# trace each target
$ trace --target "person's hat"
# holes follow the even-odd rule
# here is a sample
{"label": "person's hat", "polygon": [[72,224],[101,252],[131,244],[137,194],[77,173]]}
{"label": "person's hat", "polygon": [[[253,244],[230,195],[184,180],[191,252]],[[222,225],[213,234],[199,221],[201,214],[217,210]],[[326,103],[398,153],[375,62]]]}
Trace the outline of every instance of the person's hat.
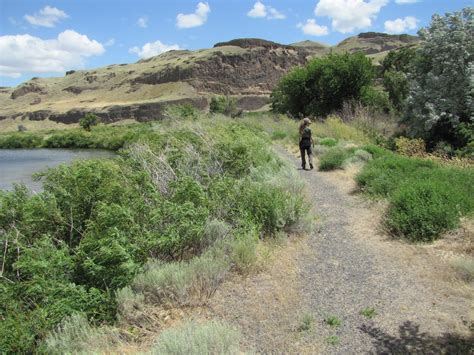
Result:
{"label": "person's hat", "polygon": [[303,120],[304,123],[311,123],[311,120],[307,117],[306,116]]}

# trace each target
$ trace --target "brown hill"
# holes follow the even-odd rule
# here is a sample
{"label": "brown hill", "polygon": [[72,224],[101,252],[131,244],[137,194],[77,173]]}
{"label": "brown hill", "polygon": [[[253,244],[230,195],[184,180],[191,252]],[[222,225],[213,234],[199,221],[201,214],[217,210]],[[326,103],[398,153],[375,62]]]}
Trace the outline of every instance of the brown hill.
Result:
{"label": "brown hill", "polygon": [[0,88],[0,122],[7,120],[49,120],[57,122],[70,123],[76,122],[88,112],[96,113],[104,122],[111,122],[129,118],[142,121],[162,118],[164,106],[171,104],[188,103],[202,109],[207,108],[209,98],[215,94],[235,96],[239,107],[246,110],[254,110],[266,105],[270,93],[281,77],[293,67],[304,64],[313,56],[323,55],[331,50],[339,52],[346,51],[362,51],[368,54],[376,55],[417,41],[417,37],[407,36],[393,36],[369,33],[349,38],[334,47],[325,46],[315,42],[307,41],[286,45],[259,39],[239,39],[216,44],[213,48],[194,51],[182,50],[169,52],[130,64],[120,64],[89,70],[68,71],[64,77],[46,78],[34,78],[14,88]]}

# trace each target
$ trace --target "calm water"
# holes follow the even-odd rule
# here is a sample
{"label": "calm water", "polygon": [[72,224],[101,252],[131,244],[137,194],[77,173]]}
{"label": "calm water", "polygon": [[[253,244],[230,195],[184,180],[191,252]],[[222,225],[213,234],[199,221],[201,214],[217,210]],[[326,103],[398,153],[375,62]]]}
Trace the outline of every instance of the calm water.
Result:
{"label": "calm water", "polygon": [[0,149],[0,189],[8,190],[12,189],[14,183],[23,183],[34,191],[41,191],[41,181],[32,181],[32,174],[63,163],[67,163],[77,159],[98,158],[96,157],[110,158],[116,155],[112,152],[103,150],[92,150],[48,149]]}

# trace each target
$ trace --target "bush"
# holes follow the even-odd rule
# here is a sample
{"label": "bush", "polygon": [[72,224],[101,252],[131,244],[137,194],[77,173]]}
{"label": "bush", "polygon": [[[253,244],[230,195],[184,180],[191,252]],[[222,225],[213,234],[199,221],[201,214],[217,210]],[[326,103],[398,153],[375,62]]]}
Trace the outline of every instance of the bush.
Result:
{"label": "bush", "polygon": [[399,154],[407,156],[416,156],[421,157],[426,154],[426,149],[425,142],[421,139],[411,139],[404,137],[399,137],[395,139],[395,144],[396,150]]}
{"label": "bush", "polygon": [[324,116],[336,110],[341,110],[343,102],[350,100],[358,100],[362,98],[365,88],[370,86],[374,73],[373,67],[370,60],[363,53],[347,54],[330,54],[324,57],[312,59],[304,68],[296,68],[282,78],[271,95],[272,111],[283,113],[289,112],[297,117],[301,113],[306,115]]}
{"label": "bush", "polygon": [[318,139],[318,144],[329,147],[333,147],[337,145],[338,141],[336,139],[328,137],[324,138],[323,138],[319,140]]}
{"label": "bush", "polygon": [[167,355],[176,355],[187,354],[191,355],[212,354],[241,354],[239,347],[240,335],[237,330],[223,323],[213,321],[208,323],[200,324],[193,322],[189,322],[184,324],[179,327],[166,330],[161,333],[156,344],[151,351],[152,354]]}
{"label": "bush", "polygon": [[73,314],[63,320],[56,329],[49,333],[44,342],[43,348],[44,352],[54,354],[77,353],[106,352],[110,352],[112,348],[119,346],[121,342],[118,332],[111,328],[103,327],[92,327],[85,316],[81,314]]}
{"label": "bush", "polygon": [[98,124],[98,118],[96,115],[92,114],[86,114],[85,117],[81,118],[79,121],[79,126],[85,130],[88,131],[90,131],[92,126],[94,126]]}
{"label": "bush", "polygon": [[0,148],[3,149],[31,148],[41,147],[42,139],[39,135],[33,133],[21,132],[14,132],[16,133],[4,134],[0,135]]}
{"label": "bush", "polygon": [[249,272],[254,268],[257,261],[257,254],[256,249],[257,245],[258,237],[255,233],[247,233],[239,237],[234,241],[232,243],[231,247],[232,251],[231,254],[231,258],[235,268],[239,271],[243,273]]}
{"label": "bush", "polygon": [[342,168],[344,161],[351,156],[349,151],[345,149],[339,148],[333,148],[323,155],[321,156],[319,164],[319,171],[327,171]]}
{"label": "bush", "polygon": [[401,183],[417,174],[430,174],[437,165],[430,161],[417,158],[411,158],[399,156],[400,155],[390,154],[371,161],[367,163],[362,171],[356,176],[356,180],[359,186],[364,192],[375,195],[386,197],[395,191]]}
{"label": "bush", "polygon": [[152,304],[165,305],[169,304],[177,306],[203,304],[216,291],[217,287],[223,279],[229,268],[228,263],[223,259],[216,259],[208,255],[192,258],[189,262],[183,262],[164,263],[156,260],[152,260],[148,262],[143,273],[137,275],[132,281],[131,286],[134,292],[139,294],[143,294],[146,302]]}
{"label": "bush", "polygon": [[458,194],[445,184],[432,179],[423,181],[412,181],[408,184],[404,184],[399,188],[391,199],[386,218],[386,224],[391,232],[404,237],[412,241],[417,241],[426,242],[434,240],[443,232],[454,228],[458,226],[460,213],[458,205]]}
{"label": "bush", "polygon": [[225,96],[214,96],[211,98],[209,110],[213,114],[219,114],[217,113],[223,114],[228,116],[232,115],[237,112],[236,100],[233,98]]}

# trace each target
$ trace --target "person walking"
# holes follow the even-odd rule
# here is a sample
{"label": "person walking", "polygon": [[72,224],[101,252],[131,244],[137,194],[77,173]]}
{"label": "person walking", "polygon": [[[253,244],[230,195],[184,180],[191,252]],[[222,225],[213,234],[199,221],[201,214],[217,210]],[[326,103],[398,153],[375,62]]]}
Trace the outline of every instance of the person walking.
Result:
{"label": "person walking", "polygon": [[302,169],[306,171],[306,154],[308,155],[309,167],[313,170],[312,150],[312,146],[314,146],[311,129],[309,127],[310,123],[311,125],[311,120],[307,117],[302,120],[302,121],[299,127],[299,138],[300,136],[299,145],[300,150],[302,165]]}

